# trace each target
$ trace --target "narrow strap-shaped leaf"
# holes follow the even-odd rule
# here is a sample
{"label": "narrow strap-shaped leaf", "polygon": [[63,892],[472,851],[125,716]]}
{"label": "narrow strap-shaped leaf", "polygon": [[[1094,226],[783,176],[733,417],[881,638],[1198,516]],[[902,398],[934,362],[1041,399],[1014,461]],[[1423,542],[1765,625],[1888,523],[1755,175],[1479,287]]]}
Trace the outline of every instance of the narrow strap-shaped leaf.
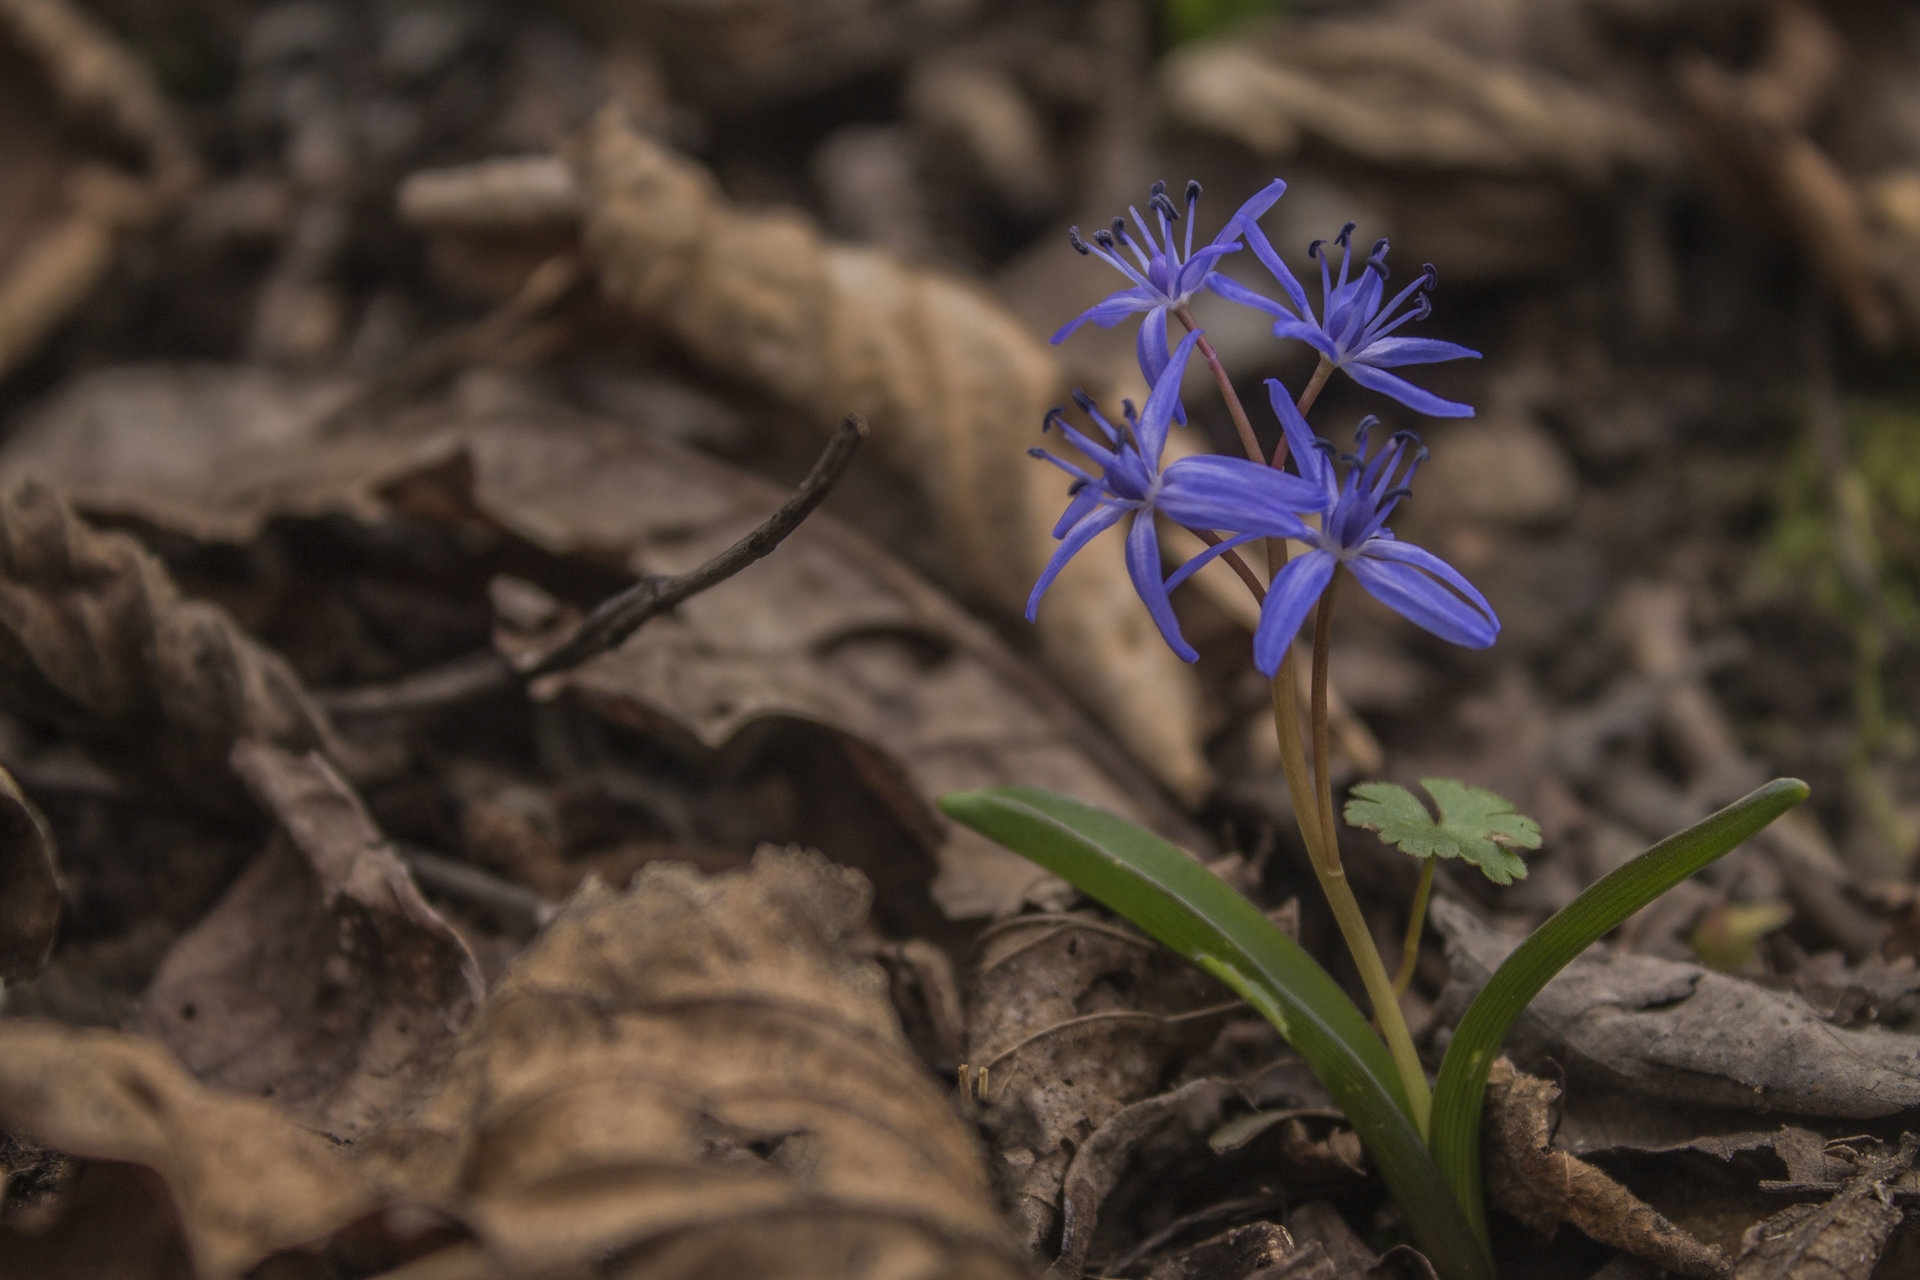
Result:
{"label": "narrow strap-shaped leaf", "polygon": [[1526,938],[1497,969],[1462,1018],[1445,1055],[1436,1085],[1429,1142],[1435,1158],[1479,1234],[1485,1231],[1480,1159],[1481,1120],[1486,1082],[1493,1061],[1513,1022],[1548,982],[1572,960],[1638,910],[1740,844],[1807,797],[1810,788],[1796,779],[1776,779],[1723,809],[1656,844],[1589,887]]}
{"label": "narrow strap-shaped leaf", "polygon": [[1272,1022],[1333,1095],[1375,1161],[1420,1245],[1445,1280],[1491,1280],[1491,1263],[1483,1237],[1472,1231],[1415,1127],[1390,1056],[1356,1005],[1312,958],[1264,917],[1256,907],[1180,849],[1123,819],[1056,793],[1030,787],[1007,787],[947,795],[939,804],[948,815],[1070,881],[1233,989]]}

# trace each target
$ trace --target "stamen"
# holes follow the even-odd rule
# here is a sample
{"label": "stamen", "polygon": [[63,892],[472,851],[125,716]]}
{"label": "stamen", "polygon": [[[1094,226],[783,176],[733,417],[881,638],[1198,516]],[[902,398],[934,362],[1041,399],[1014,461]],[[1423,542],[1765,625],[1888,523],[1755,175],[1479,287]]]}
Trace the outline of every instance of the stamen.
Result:
{"label": "stamen", "polygon": [[1069,242],[1073,249],[1082,255],[1090,255],[1091,249],[1081,237],[1078,226],[1069,228]]}
{"label": "stamen", "polygon": [[1096,402],[1083,388],[1074,388],[1071,395],[1075,403],[1080,406],[1082,410],[1091,413],[1096,412]]}
{"label": "stamen", "polygon": [[1131,242],[1126,230],[1124,217],[1116,216],[1111,220],[1111,232],[1118,241],[1124,244]]}
{"label": "stamen", "polygon": [[1310,242],[1307,252],[1310,258],[1319,259],[1322,246],[1327,242],[1323,239],[1316,239]]}
{"label": "stamen", "polygon": [[1163,179],[1155,182],[1150,189],[1150,199],[1154,197],[1163,196],[1166,191],[1166,181]]}
{"label": "stamen", "polygon": [[1163,192],[1154,195],[1149,203],[1153,208],[1170,221],[1178,221],[1181,214],[1171,199]]}
{"label": "stamen", "polygon": [[1193,215],[1201,192],[1201,184],[1196,180],[1189,180],[1186,189],[1187,217],[1183,254],[1184,260],[1191,261],[1193,252],[1193,240],[1195,220]]}
{"label": "stamen", "polygon": [[1034,446],[1027,449],[1028,456],[1039,459],[1051,459],[1051,456],[1045,449],[1038,446]]}
{"label": "stamen", "polygon": [[1383,283],[1390,278],[1390,272],[1386,262],[1386,254],[1389,248],[1389,240],[1384,237],[1376,241],[1365,265],[1378,273]]}
{"label": "stamen", "polygon": [[1116,237],[1111,231],[1103,230],[1095,233],[1095,241],[1103,248],[1113,251],[1116,246]]}
{"label": "stamen", "polygon": [[1424,288],[1431,290],[1437,287],[1438,273],[1434,264],[1428,263],[1423,265],[1422,272],[1425,282]]}
{"label": "stamen", "polygon": [[1202,192],[1202,186],[1198,180],[1190,179],[1186,187],[1185,194],[1187,204],[1190,210],[1196,203]]}
{"label": "stamen", "polygon": [[1092,483],[1090,479],[1085,478],[1081,478],[1073,481],[1070,485],[1068,492],[1070,498],[1076,496],[1089,487]]}
{"label": "stamen", "polygon": [[1351,236],[1358,223],[1350,221],[1344,225],[1341,231],[1335,238],[1335,242],[1344,249],[1350,247]]}
{"label": "stamen", "polygon": [[1064,407],[1055,406],[1046,413],[1043,418],[1042,428],[1043,434],[1050,431],[1056,427],[1064,427]]}

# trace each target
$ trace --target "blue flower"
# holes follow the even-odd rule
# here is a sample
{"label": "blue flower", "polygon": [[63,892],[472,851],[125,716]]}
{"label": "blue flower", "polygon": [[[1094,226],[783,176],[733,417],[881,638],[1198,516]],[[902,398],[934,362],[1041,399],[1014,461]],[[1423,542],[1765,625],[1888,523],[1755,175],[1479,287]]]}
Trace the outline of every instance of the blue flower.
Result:
{"label": "blue flower", "polygon": [[[1080,254],[1096,256],[1126,276],[1133,285],[1112,294],[1058,330],[1050,340],[1057,345],[1088,321],[1110,328],[1131,314],[1146,313],[1136,342],[1139,365],[1150,386],[1157,384],[1170,359],[1166,321],[1170,311],[1183,307],[1203,286],[1225,293],[1223,286],[1236,288],[1233,298],[1246,291],[1214,273],[1218,259],[1242,247],[1237,237],[1277,202],[1287,185],[1277,179],[1238,208],[1212,243],[1194,250],[1194,211],[1202,188],[1195,180],[1187,183],[1184,248],[1175,244],[1174,225],[1182,219],[1161,181],[1153,186],[1149,202],[1159,227],[1157,236],[1135,207],[1129,210],[1141,235],[1138,241],[1128,232],[1125,220],[1116,216],[1110,228],[1096,233],[1092,246],[1082,239],[1078,227],[1070,228],[1069,240]],[[1123,247],[1130,252],[1138,268],[1119,253]],[[1185,420],[1176,403],[1175,418]]]}
{"label": "blue flower", "polygon": [[1083,392],[1074,397],[1101,433],[1097,440],[1067,424],[1059,408],[1048,413],[1046,423],[1101,469],[1098,475],[1036,447],[1030,452],[1075,476],[1069,505],[1053,531],[1061,543],[1039,577],[1028,602],[1026,617],[1035,620],[1039,601],[1068,561],[1096,536],[1128,515],[1133,517],[1126,543],[1126,559],[1132,581],[1169,646],[1184,660],[1194,661],[1198,654],[1182,637],[1169,600],[1169,583],[1163,579],[1155,512],[1189,528],[1300,537],[1312,534],[1296,513],[1326,509],[1325,491],[1313,481],[1241,458],[1212,455],[1181,458],[1161,470],[1160,463],[1184,370],[1201,334],[1195,330],[1184,338],[1153,385],[1143,413],[1136,415],[1131,403],[1124,403],[1126,432],[1116,429]]}
{"label": "blue flower", "polygon": [[1432,264],[1383,306],[1389,241],[1377,240],[1357,279],[1349,279],[1352,222],[1334,239],[1343,251],[1337,281],[1333,278],[1321,241],[1314,241],[1308,252],[1320,261],[1323,315],[1316,322],[1304,288],[1256,225],[1243,227],[1252,251],[1281,284],[1292,304],[1292,312],[1243,287],[1230,290],[1215,288],[1225,296],[1277,316],[1273,331],[1277,337],[1305,341],[1364,387],[1391,397],[1419,412],[1437,417],[1470,417],[1472,406],[1443,399],[1386,370],[1393,367],[1479,357],[1479,353],[1453,342],[1393,336],[1406,323],[1431,314],[1430,293],[1438,281]]}
{"label": "blue flower", "polygon": [[[1341,456],[1346,475],[1338,476],[1330,444],[1315,436],[1295,408],[1293,398],[1277,380],[1268,380],[1270,397],[1303,478],[1319,493],[1323,528],[1292,535],[1312,548],[1283,567],[1267,590],[1254,642],[1256,665],[1270,677],[1339,567],[1346,566],[1366,591],[1404,617],[1445,640],[1474,649],[1492,645],[1501,627],[1489,603],[1462,575],[1430,552],[1398,541],[1383,524],[1401,498],[1407,496],[1414,473],[1428,455],[1413,432],[1396,432],[1369,462],[1368,437],[1378,420],[1368,416],[1359,426],[1355,453]],[[1169,591],[1228,544],[1221,544],[1183,566],[1166,583]]]}

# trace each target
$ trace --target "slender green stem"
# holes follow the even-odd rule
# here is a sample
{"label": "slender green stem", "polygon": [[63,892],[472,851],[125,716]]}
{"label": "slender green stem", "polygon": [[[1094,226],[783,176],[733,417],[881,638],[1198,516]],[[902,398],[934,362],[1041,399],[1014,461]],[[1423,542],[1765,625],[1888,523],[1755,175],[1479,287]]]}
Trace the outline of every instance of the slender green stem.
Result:
{"label": "slender green stem", "polygon": [[1315,809],[1320,835],[1316,874],[1368,994],[1382,1033],[1407,1092],[1415,1126],[1424,1137],[1428,1129],[1431,1100],[1430,1090],[1393,986],[1340,860],[1332,797],[1328,713],[1328,674],[1333,606],[1343,571],[1337,570],[1316,607],[1311,706],[1314,777],[1316,785]]}
{"label": "slender green stem", "polygon": [[[1203,333],[1197,343],[1197,349],[1211,371],[1220,390],[1244,450],[1251,461],[1262,461],[1265,455],[1252,428],[1250,420],[1217,353]],[[1197,327],[1188,308],[1182,306],[1173,313],[1190,333]]]}
{"label": "slender green stem", "polygon": [[1405,992],[1410,985],[1417,965],[1418,950],[1423,930],[1424,921],[1435,873],[1436,859],[1429,857],[1422,862],[1420,876],[1410,913],[1401,962],[1392,984],[1396,996]]}

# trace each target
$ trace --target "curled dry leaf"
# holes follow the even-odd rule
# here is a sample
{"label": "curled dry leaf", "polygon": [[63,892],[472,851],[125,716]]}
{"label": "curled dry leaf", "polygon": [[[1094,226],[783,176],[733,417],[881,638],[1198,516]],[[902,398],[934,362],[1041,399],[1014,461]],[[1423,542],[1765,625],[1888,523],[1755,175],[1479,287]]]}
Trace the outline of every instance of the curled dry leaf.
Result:
{"label": "curled dry leaf", "polygon": [[590,889],[575,897],[498,985],[440,1092],[412,1125],[373,1141],[396,1166],[457,1175],[439,1194],[455,1199],[504,1275],[524,1275],[611,1259],[614,1274],[714,1277],[773,1274],[811,1280],[958,1275],[974,1280],[1010,1280],[1021,1272],[992,1203],[974,1137],[938,1085],[912,1057],[894,1019],[879,970],[848,955],[848,936],[862,925],[871,891],[863,878],[813,855],[764,851],[747,872],[704,878],[685,866],[653,865],[624,894]]}
{"label": "curled dry leaf", "polygon": [[331,744],[331,730],[284,661],[249,638],[218,607],[182,598],[164,567],[127,534],[94,530],[49,487],[29,480],[9,487],[0,502],[0,702],[19,714],[58,726],[110,762],[162,779],[188,799],[233,805],[241,800],[226,766],[233,743],[246,737],[300,751]]}
{"label": "curled dry leaf", "polygon": [[968,1031],[969,1065],[986,1076],[979,1090],[1003,1198],[1021,1227],[1028,1248],[1038,1255],[1049,1251],[1066,1211],[1077,1220],[1063,1247],[1084,1252],[1094,1216],[1131,1143],[1174,1115],[1182,1097],[1148,1104],[1108,1132],[1072,1187],[1066,1183],[1080,1147],[1130,1106],[1153,1096],[1172,1064],[1204,1047],[1234,1004],[1222,1005],[1211,982],[1132,930],[1086,913],[1019,916],[991,927],[983,937],[970,978]]}
{"label": "curled dry leaf", "polygon": [[[247,1275],[277,1251],[325,1251],[380,1208],[426,1206],[474,1237],[421,1264],[440,1274],[502,1278],[568,1275],[723,1277],[776,1274],[796,1280],[1012,1280],[1024,1273],[992,1203],[974,1134],[906,1047],[877,969],[848,951],[871,896],[865,880],[814,855],[764,851],[749,871],[705,879],[686,866],[653,866],[625,893],[592,888],[575,897],[503,978],[417,1108],[347,1146],[334,1146],[264,1103],[196,1084],[149,1040],[17,1022],[0,1025],[0,1125],[86,1161],[138,1165],[164,1194],[199,1277]],[[152,1259],[135,1276],[163,1273]]]}
{"label": "curled dry leaf", "polygon": [[[748,382],[807,412],[824,433],[854,411],[872,423],[875,449],[891,467],[914,478],[932,502],[935,521],[958,578],[1009,611],[1020,609],[1051,547],[1063,491],[1057,476],[1024,457],[1047,407],[1064,400],[1063,374],[1047,346],[973,284],[877,250],[829,241],[806,217],[792,211],[744,209],[727,200],[707,172],[641,136],[608,112],[592,124],[575,157],[584,249],[610,299],[649,325],[664,330],[717,372]],[[1212,779],[1199,747],[1205,732],[1197,683],[1156,634],[1134,598],[1119,539],[1102,539],[1065,572],[1040,614],[1040,638],[1055,667],[1167,784],[1196,800]],[[402,202],[467,235],[488,221],[481,210],[462,204],[453,180],[417,174]],[[550,171],[538,173],[539,201],[501,195],[499,181],[472,184],[502,210],[495,227],[523,226],[529,204],[554,208]]]}
{"label": "curled dry leaf", "polygon": [[0,980],[17,980],[34,975],[44,965],[53,942],[61,905],[61,888],[55,844],[44,817],[5,769],[0,767]]}
{"label": "curled dry leaf", "polygon": [[[929,802],[946,791],[1027,779],[1164,827],[1172,815],[1154,807],[1154,790],[1069,703],[982,627],[898,561],[825,513],[815,513],[766,563],[648,623],[620,649],[546,686],[542,694],[579,689],[606,715],[721,748],[759,721],[796,718],[832,727],[853,749],[864,783],[892,805],[921,856],[939,859],[934,898],[951,916],[984,916],[1013,908],[1041,876],[1031,864],[937,818]],[[331,397],[308,384],[285,383],[277,393],[258,372],[122,370],[76,385],[23,428],[0,461],[7,472],[59,477],[85,506],[218,544],[250,542],[272,517],[376,521],[398,509],[420,518],[485,529],[600,568],[622,559],[635,574],[671,574],[695,567],[763,518],[786,496],[767,483],[621,426],[554,411],[422,415],[372,436],[316,437],[311,427]],[[196,473],[181,458],[204,460]]]}
{"label": "curled dry leaf", "polygon": [[[0,376],[20,361],[102,276],[125,233],[147,226],[175,206],[197,180],[198,169],[181,130],[143,66],[127,54],[109,34],[65,0],[0,0],[0,167],[8,176],[0,201]],[[100,125],[144,154],[144,173],[132,173],[105,158],[80,158],[65,153],[56,120],[63,114]]]}
{"label": "curled dry leaf", "polygon": [[[1569,1081],[1668,1100],[1741,1110],[1769,1109],[1811,1116],[1864,1119],[1891,1115],[1920,1104],[1920,1076],[1912,1070],[1920,1040],[1876,1027],[1840,1028],[1825,1022],[1796,994],[1774,991],[1691,964],[1594,948],[1549,983],[1518,1021],[1506,1044],[1516,1060],[1558,1063]],[[1441,1005],[1456,1017],[1518,940],[1496,934],[1459,904],[1438,900],[1429,910],[1445,939],[1452,978]]]}
{"label": "curled dry leaf", "polygon": [[[160,1045],[140,1037],[22,1020],[0,1021],[0,1130],[29,1137],[81,1163],[81,1178],[116,1164],[138,1167],[150,1176],[124,1182],[118,1199],[84,1201],[73,1208],[87,1220],[61,1223],[41,1240],[0,1225],[0,1256],[35,1259],[38,1275],[80,1275],[73,1258],[97,1257],[86,1237],[114,1237],[128,1220],[149,1217],[144,1201],[161,1200],[155,1208],[191,1264],[192,1275],[210,1280],[241,1276],[269,1254],[314,1240],[374,1207],[374,1195],[346,1149],[294,1122],[266,1102],[200,1086]],[[168,1237],[151,1257],[125,1259],[124,1277],[179,1275],[169,1264],[175,1241]]]}
{"label": "curled dry leaf", "polygon": [[341,1138],[354,1138],[391,1111],[416,1086],[431,1054],[470,1021],[484,993],[477,964],[463,942],[428,904],[349,786],[317,753],[299,756],[248,740],[235,747],[233,766],[284,834],[238,879],[219,904],[168,953],[145,996],[138,1029],[165,1044],[203,1081],[236,1091],[266,1096],[306,1123]]}
{"label": "curled dry leaf", "polygon": [[1284,1227],[1271,1222],[1256,1222],[1219,1234],[1157,1263],[1148,1274],[1148,1280],[1336,1280],[1336,1267],[1319,1247],[1301,1248]]}
{"label": "curled dry leaf", "polygon": [[1688,1277],[1726,1277],[1730,1265],[1725,1255],[1682,1230],[1600,1170],[1552,1144],[1551,1104],[1560,1090],[1549,1082],[1516,1072],[1507,1058],[1500,1058],[1489,1077],[1485,1119],[1487,1189],[1491,1202],[1544,1234],[1566,1222],[1590,1237],[1654,1262],[1669,1271]]}

